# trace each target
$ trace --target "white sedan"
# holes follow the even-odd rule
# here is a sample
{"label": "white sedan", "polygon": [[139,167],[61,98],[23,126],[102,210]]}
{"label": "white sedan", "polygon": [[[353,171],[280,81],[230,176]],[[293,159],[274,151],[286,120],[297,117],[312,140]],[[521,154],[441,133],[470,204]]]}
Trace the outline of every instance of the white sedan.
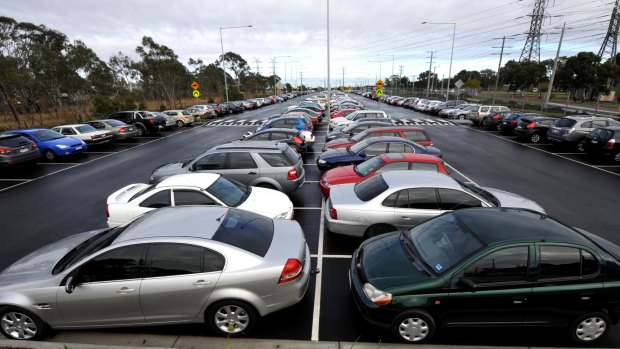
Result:
{"label": "white sedan", "polygon": [[102,130],[98,130],[92,126],[87,124],[71,124],[69,125],[63,125],[52,128],[52,130],[62,134],[68,136],[75,138],[84,142],[88,144],[99,144],[106,143],[110,142],[113,138],[113,134],[110,132]]}
{"label": "white sedan", "polygon": [[214,205],[228,207],[234,207],[266,216],[272,218],[291,219],[293,215],[293,205],[287,195],[279,191],[265,188],[246,186],[216,173],[192,173],[172,176],[155,185],[138,183],[129,185],[116,191],[107,198],[106,207],[107,222],[109,227],[119,226],[130,221],[144,213],[162,207],[188,205]]}

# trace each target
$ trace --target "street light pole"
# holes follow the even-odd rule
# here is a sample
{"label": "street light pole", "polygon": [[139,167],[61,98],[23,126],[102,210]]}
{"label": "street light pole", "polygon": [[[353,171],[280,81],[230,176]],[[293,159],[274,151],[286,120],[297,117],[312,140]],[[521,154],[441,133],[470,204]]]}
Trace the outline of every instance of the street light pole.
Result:
{"label": "street light pole", "polygon": [[221,27],[219,28],[220,34],[221,50],[222,68],[224,76],[226,102],[230,101],[229,100],[228,94],[227,79],[225,68],[224,54],[223,45],[222,30],[226,29],[243,28],[250,28],[253,26],[251,25],[247,25],[245,26]]}
{"label": "street light pole", "polygon": [[[552,72],[550,79],[545,97],[545,99],[542,104],[541,108],[541,112],[545,110],[544,109],[545,105],[549,103],[550,97],[557,68],[559,56],[561,48],[564,32],[566,28],[566,23],[564,23],[561,33],[560,37],[557,51]],[[570,94],[570,89],[569,91],[569,96]]]}
{"label": "street light pole", "polygon": [[448,78],[448,82],[446,94],[446,102],[450,101],[449,100],[449,96],[451,77],[451,71],[453,59],[453,54],[455,38],[456,24],[455,22],[422,22],[422,24],[442,24],[440,25],[448,24],[453,25],[453,35],[452,39],[451,52]]}

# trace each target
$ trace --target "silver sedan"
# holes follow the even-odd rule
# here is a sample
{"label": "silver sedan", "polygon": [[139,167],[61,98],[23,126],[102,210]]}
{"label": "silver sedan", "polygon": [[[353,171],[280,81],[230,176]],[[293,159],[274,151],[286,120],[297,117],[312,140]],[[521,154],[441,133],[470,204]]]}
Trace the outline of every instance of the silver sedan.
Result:
{"label": "silver sedan", "polygon": [[297,222],[289,220],[274,220],[252,213],[231,208],[196,206],[161,208],[148,213],[124,226],[74,235],[42,248],[16,262],[0,274],[0,334],[12,339],[33,340],[45,338],[48,327],[55,329],[91,328],[206,322],[218,335],[235,336],[247,333],[260,317],[297,303],[303,298],[309,283],[310,255],[302,230]]}
{"label": "silver sedan", "polygon": [[331,232],[351,236],[368,238],[387,232],[411,227],[421,222],[445,212],[468,207],[513,207],[530,209],[544,213],[544,209],[535,202],[515,194],[495,189],[477,187],[466,184],[444,174],[424,171],[394,171],[376,175],[356,184],[332,185],[325,212],[327,227]]}

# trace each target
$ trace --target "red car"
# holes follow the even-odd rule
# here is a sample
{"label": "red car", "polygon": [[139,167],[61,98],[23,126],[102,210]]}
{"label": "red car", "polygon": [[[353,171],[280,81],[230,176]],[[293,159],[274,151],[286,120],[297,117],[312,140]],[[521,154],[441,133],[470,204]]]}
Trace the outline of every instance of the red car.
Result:
{"label": "red car", "polygon": [[374,157],[360,164],[334,168],[325,172],[320,180],[320,186],[322,194],[326,197],[330,196],[330,187],[337,184],[358,183],[378,173],[389,171],[406,170],[411,170],[434,171],[450,175],[442,160],[436,156],[424,154],[404,153],[386,153]]}
{"label": "red car", "polygon": [[433,146],[432,142],[430,138],[422,128],[409,126],[391,126],[389,127],[384,127],[372,128],[359,133],[351,137],[336,139],[328,142],[323,146],[322,151],[326,151],[330,149],[341,148],[345,148],[353,145],[369,137],[390,136],[402,137],[424,146]]}
{"label": "red car", "polygon": [[318,125],[319,121],[319,117],[314,113],[301,112],[293,111],[290,111],[281,115],[283,116],[304,116],[304,114],[308,115],[310,118],[312,124],[315,128]]}
{"label": "red car", "polygon": [[341,117],[345,117],[351,113],[358,111],[358,109],[344,109],[334,112],[330,113],[330,118],[332,119]]}

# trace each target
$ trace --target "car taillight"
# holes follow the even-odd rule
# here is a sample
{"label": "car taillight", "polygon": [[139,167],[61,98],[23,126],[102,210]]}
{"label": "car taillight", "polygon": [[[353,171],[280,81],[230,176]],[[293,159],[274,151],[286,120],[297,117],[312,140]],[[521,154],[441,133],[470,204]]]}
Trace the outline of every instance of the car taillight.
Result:
{"label": "car taillight", "polygon": [[12,150],[12,148],[0,148],[0,154],[10,153]]}
{"label": "car taillight", "polygon": [[122,127],[117,130],[120,132],[124,132],[127,130],[123,127]]}
{"label": "car taillight", "polygon": [[304,128],[305,130],[309,130],[310,129],[309,125],[305,125]]}
{"label": "car taillight", "polygon": [[293,180],[297,179],[297,170],[293,168],[294,169],[290,169],[287,174],[287,179],[289,180]]}
{"label": "car taillight", "polygon": [[512,125],[516,124],[516,120],[510,120],[510,124]]}
{"label": "car taillight", "polygon": [[31,143],[31,145],[32,149],[36,149],[37,147],[36,143],[32,142],[34,143]]}
{"label": "car taillight", "polygon": [[496,120],[500,118],[500,115],[499,114],[495,114],[492,118],[494,120]]}
{"label": "car taillight", "polygon": [[293,139],[297,144],[302,144],[303,140],[300,138],[296,136],[294,136]]}
{"label": "car taillight", "polygon": [[109,216],[109,206],[107,203],[105,206],[105,210],[106,218],[109,218],[110,214]]}
{"label": "car taillight", "polygon": [[613,149],[616,141],[614,140],[616,139],[611,139],[607,141],[606,146],[607,149]]}
{"label": "car taillight", "polygon": [[281,284],[296,280],[302,275],[303,268],[303,264],[297,259],[290,258],[292,259],[288,259],[282,271],[279,279],[278,284]]}
{"label": "car taillight", "polygon": [[476,117],[479,117],[480,115],[480,114],[478,111],[476,114]]}
{"label": "car taillight", "polygon": [[149,120],[149,123],[153,125],[155,124],[154,120]]}
{"label": "car taillight", "polygon": [[329,210],[330,218],[337,220],[338,218],[337,211],[332,205],[331,207],[331,202],[330,205]]}
{"label": "car taillight", "polygon": [[535,122],[531,122],[525,127],[529,129],[536,127],[535,126]]}

